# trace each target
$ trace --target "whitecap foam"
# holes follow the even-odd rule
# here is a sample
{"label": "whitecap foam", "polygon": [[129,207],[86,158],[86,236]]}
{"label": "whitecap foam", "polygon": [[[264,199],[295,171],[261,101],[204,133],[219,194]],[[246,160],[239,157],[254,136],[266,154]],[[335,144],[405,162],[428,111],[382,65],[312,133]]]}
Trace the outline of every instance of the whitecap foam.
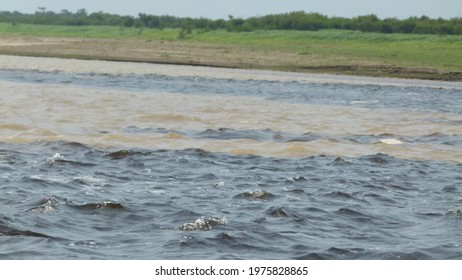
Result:
{"label": "whitecap foam", "polygon": [[47,161],[48,164],[52,165],[54,164],[56,160],[61,160],[63,161],[67,159],[63,158],[65,157],[59,154],[60,153],[55,153],[55,155],[52,155],[54,156],[48,158]]}
{"label": "whitecap foam", "polygon": [[384,144],[393,145],[398,145],[403,144],[403,142],[397,139],[391,138],[388,138],[384,139],[380,139],[380,142]]}
{"label": "whitecap foam", "polygon": [[227,221],[225,217],[219,218],[214,217],[212,218],[201,218],[192,223],[186,223],[180,226],[179,229],[185,231],[193,231],[198,230],[202,231],[211,230],[213,225],[223,225],[227,224]]}

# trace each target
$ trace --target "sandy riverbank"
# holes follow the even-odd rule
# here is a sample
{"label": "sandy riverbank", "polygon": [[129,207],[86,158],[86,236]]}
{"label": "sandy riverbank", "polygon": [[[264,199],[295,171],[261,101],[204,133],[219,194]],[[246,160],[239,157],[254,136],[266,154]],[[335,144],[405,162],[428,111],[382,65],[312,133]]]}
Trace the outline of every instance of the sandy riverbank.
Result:
{"label": "sandy riverbank", "polygon": [[311,57],[302,56],[298,54],[277,50],[260,50],[256,48],[246,48],[236,45],[214,44],[177,40],[171,41],[128,39],[109,39],[29,36],[9,35],[0,35],[0,54],[28,56],[107,60],[189,65],[234,68],[279,70],[283,71],[367,76],[380,77],[391,77],[455,81],[462,81],[462,72],[451,72],[430,68],[421,68],[374,64],[367,61],[353,61],[351,65],[330,63]]}

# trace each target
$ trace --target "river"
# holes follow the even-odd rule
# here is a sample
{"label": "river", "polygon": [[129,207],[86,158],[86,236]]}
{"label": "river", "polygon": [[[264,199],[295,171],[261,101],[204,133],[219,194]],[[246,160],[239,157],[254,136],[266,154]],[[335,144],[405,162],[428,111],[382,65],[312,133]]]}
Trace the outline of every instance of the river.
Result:
{"label": "river", "polygon": [[340,76],[136,63],[0,56],[0,259],[461,259],[462,253],[462,83]]}

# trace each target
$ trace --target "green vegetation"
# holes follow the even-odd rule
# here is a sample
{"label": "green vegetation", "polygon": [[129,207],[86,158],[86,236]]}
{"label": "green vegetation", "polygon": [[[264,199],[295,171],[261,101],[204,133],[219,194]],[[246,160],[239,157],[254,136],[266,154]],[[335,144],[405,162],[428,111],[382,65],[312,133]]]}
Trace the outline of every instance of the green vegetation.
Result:
{"label": "green vegetation", "polygon": [[367,61],[368,64],[385,65],[394,65],[404,67],[429,67],[454,71],[462,71],[462,36],[411,35],[397,34],[387,34],[365,33],[357,31],[331,30],[324,30],[320,31],[258,31],[242,33],[231,33],[223,31],[217,31],[193,35],[189,39],[202,42],[235,44],[263,50],[277,50],[309,56],[324,57],[327,64],[332,64],[348,65],[355,62],[359,63]]}
{"label": "green vegetation", "polygon": [[[332,65],[368,64],[373,65],[392,65],[402,67],[411,67],[432,68],[449,71],[462,71],[462,35],[424,35],[367,33],[358,31],[336,30],[304,31],[285,31],[275,30],[244,32],[229,32],[225,30],[218,30],[207,32],[203,32],[199,30],[188,31],[184,29],[159,29],[121,28],[117,26],[51,26],[41,25],[0,23],[0,33],[5,34],[63,37],[104,38],[149,40],[168,41],[181,40],[185,42],[207,43],[225,47],[232,46],[262,53],[279,51],[315,59],[321,66]],[[285,65],[290,68],[294,65]]]}
{"label": "green vegetation", "polygon": [[74,13],[66,10],[56,13],[41,7],[35,14],[25,14],[17,12],[0,12],[0,34],[12,34],[32,36],[99,38],[168,41],[180,40],[184,42],[213,44],[218,47],[226,48],[230,46],[261,54],[278,52],[282,55],[298,56],[298,58],[286,61],[284,65],[279,64],[280,68],[294,69],[301,66],[311,59],[311,66],[378,65],[421,68],[432,68],[437,70],[462,72],[462,18],[444,19],[432,19],[425,16],[401,20],[394,18],[380,19],[373,15],[361,16],[353,18],[329,17],[315,13],[295,12],[243,19],[230,16],[228,20],[221,19],[215,20],[201,18],[197,19],[150,15],[141,13],[136,17],[115,15],[101,12],[89,14],[83,8]]}
{"label": "green vegetation", "polygon": [[[230,24],[243,27],[245,23],[231,17],[229,21],[222,20],[222,28],[198,28],[198,23],[191,19],[184,19],[178,22],[172,17],[166,17],[154,22],[151,17],[141,15],[129,24],[119,21],[122,17],[114,16],[112,25],[97,24],[51,25],[22,23],[26,21],[3,22],[0,12],[0,37],[23,38],[54,37],[65,43],[26,44],[19,46],[0,45],[0,53],[21,55],[70,57],[77,58],[170,63],[232,67],[347,74],[453,80],[462,81],[462,35],[382,33],[335,29],[303,30],[296,28],[289,30],[283,30],[268,28],[246,30],[229,28]],[[94,14],[88,15],[81,11],[68,16],[84,19],[94,18]],[[205,27],[215,21],[204,20]],[[74,38],[66,46],[66,38]],[[47,12],[48,16],[57,14]],[[453,30],[458,30],[455,25]]]}
{"label": "green vegetation", "polygon": [[50,25],[18,24],[0,23],[0,33],[7,34],[13,34],[31,36],[45,36],[68,37],[104,38],[134,38],[147,39],[170,40],[177,39],[179,30],[175,29],[167,29],[163,30],[157,29],[128,28],[117,26],[82,26]]}
{"label": "green vegetation", "polygon": [[418,34],[437,34],[462,35],[462,18],[442,19],[443,18],[433,19],[425,16],[408,18],[403,20],[392,18],[380,19],[374,15],[359,16],[354,18],[330,17],[315,13],[295,12],[262,16],[243,19],[234,17],[230,15],[228,20],[221,19],[215,20],[203,18],[180,18],[166,15],[160,16],[141,13],[137,17],[116,15],[100,12],[88,14],[85,9],[81,9],[74,13],[64,9],[59,14],[42,7],[35,14],[27,14],[6,11],[0,12],[0,22],[7,22],[13,25],[24,23],[31,24],[56,25],[85,26],[101,25],[108,26],[119,26],[123,28],[154,28],[158,29],[171,28],[180,28],[185,33],[189,33],[193,29],[205,31],[220,30],[243,32],[262,30],[290,30],[313,31],[327,29],[355,30],[364,32]]}

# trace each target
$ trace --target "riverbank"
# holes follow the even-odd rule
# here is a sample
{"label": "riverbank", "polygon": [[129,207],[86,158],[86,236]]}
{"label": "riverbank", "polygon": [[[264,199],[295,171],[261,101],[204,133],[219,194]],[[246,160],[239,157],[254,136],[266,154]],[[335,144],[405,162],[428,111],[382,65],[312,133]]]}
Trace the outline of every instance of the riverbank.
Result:
{"label": "riverbank", "polygon": [[96,27],[79,30],[78,27],[68,27],[64,30],[43,29],[39,26],[6,27],[2,23],[0,37],[0,54],[28,56],[71,58],[97,60],[122,61],[191,65],[251,69],[263,69],[283,71],[383,77],[391,77],[454,81],[462,81],[462,55],[460,51],[462,41],[460,36],[412,35],[394,34],[389,36],[384,34],[367,34],[359,32],[337,31],[302,32],[298,31],[267,31],[242,33],[221,31],[188,34],[180,39],[178,30],[144,30],[128,29],[124,31],[109,27]]}

